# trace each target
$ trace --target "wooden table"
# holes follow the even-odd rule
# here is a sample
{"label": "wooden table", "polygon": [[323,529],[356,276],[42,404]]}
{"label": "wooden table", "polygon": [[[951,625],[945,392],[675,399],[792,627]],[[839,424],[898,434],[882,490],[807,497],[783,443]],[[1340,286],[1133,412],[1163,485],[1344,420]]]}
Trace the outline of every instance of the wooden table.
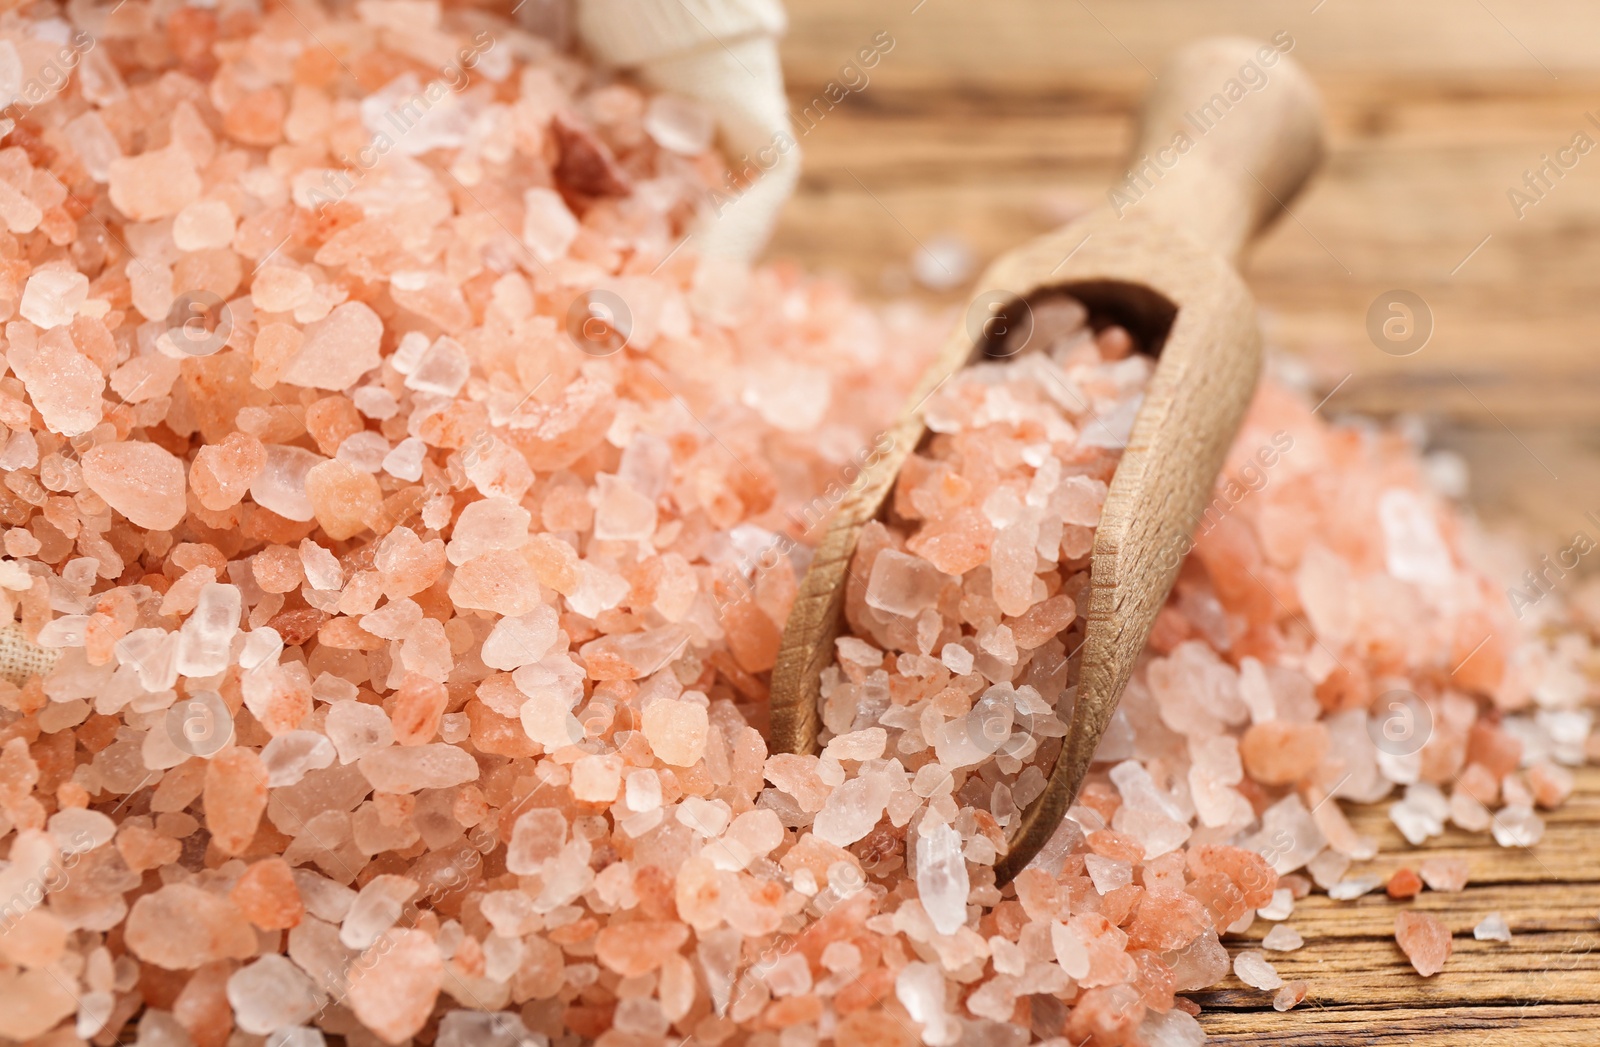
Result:
{"label": "wooden table", "polygon": [[[860,89],[829,109],[800,140],[807,170],[772,252],[846,274],[867,290],[895,294],[909,286],[908,263],[919,245],[952,234],[972,247],[974,273],[993,255],[1104,199],[1132,138],[1130,115],[1168,51],[1199,34],[1290,32],[1296,56],[1324,86],[1332,149],[1324,174],[1267,236],[1247,268],[1270,344],[1310,368],[1332,411],[1420,415],[1437,445],[1461,452],[1473,472],[1472,503],[1489,522],[1521,528],[1539,549],[1557,550],[1600,502],[1600,235],[1600,6],[1589,0],[1119,0],[790,0],[791,30],[784,52],[794,112],[814,103],[830,80],[861,84],[847,64],[882,31],[895,41]],[[1414,904],[1441,917],[1456,934],[1456,953],[1440,976],[1417,978],[1392,941],[1395,904],[1380,895],[1348,904],[1308,898],[1291,922],[1307,937],[1304,949],[1275,960],[1284,977],[1309,980],[1312,996],[1288,1015],[1271,1012],[1270,997],[1233,980],[1197,997],[1216,1043],[1289,1044],[1593,1045],[1600,1039],[1600,775],[1591,768],[1534,852],[1500,849],[1489,838],[1453,833],[1431,843],[1425,853],[1461,853],[1473,866],[1473,882],[1459,895],[1424,893]],[[1421,294],[1433,317],[1433,336],[1420,352],[1401,358],[1381,352],[1367,335],[1368,306],[1393,288]],[[1507,193],[1583,131],[1597,144],[1532,204],[1515,205]],[[1352,815],[1390,851],[1373,867],[1384,872],[1416,860],[1379,808]],[[1491,910],[1503,912],[1516,935],[1510,945],[1473,941],[1470,929]],[[968,288],[924,297],[959,305]]]}

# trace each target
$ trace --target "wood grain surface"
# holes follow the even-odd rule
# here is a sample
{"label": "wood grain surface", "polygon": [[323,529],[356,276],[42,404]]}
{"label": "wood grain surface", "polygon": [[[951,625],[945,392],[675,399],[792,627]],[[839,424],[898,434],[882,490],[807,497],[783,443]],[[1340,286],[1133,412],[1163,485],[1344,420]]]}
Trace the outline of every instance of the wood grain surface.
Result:
{"label": "wood grain surface", "polygon": [[[870,293],[912,293],[960,307],[969,286],[939,294],[913,288],[908,264],[920,245],[953,235],[972,248],[974,274],[1000,253],[1103,201],[1134,136],[1134,112],[1161,63],[1177,46],[1202,34],[1287,32],[1325,97],[1331,150],[1322,174],[1255,252],[1244,272],[1261,304],[1267,344],[1309,371],[1330,412],[1417,415],[1429,425],[1433,445],[1461,453],[1472,473],[1471,503],[1488,522],[1521,529],[1538,548],[1558,549],[1600,497],[1600,126],[1600,12],[1592,0],[1226,0],[791,0],[785,63],[794,112],[823,97],[827,83],[859,84],[800,137],[806,172],[771,252],[846,275]],[[1545,840],[1532,851],[1497,847],[1489,837],[1453,832],[1412,850],[1377,808],[1352,811],[1357,827],[1383,841],[1379,873],[1441,853],[1468,858],[1473,881],[1459,894],[1424,893],[1414,901],[1305,899],[1289,922],[1307,939],[1301,951],[1270,955],[1284,977],[1310,982],[1308,1000],[1286,1015],[1234,978],[1201,995],[1202,1022],[1217,1044],[1576,1047],[1600,1043],[1600,770],[1584,769],[1570,804],[1549,816]],[[1382,352],[1367,334],[1372,302],[1394,288],[1418,293],[1432,312],[1432,337],[1408,357]],[[1455,953],[1439,976],[1418,978],[1393,942],[1393,915],[1408,904],[1440,916],[1455,933]],[[1507,192],[1585,130],[1596,145],[1520,213]],[[1471,930],[1489,911],[1503,912],[1515,936],[1510,944],[1473,941]],[[896,44],[871,70],[848,69],[853,56],[885,30]],[[1267,928],[1259,926],[1229,948],[1245,948]]]}

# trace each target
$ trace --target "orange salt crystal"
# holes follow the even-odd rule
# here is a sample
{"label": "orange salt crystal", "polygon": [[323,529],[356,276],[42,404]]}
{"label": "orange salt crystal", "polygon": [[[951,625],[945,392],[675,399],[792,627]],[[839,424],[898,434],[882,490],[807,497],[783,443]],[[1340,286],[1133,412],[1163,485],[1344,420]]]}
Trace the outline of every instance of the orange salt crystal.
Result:
{"label": "orange salt crystal", "polygon": [[258,755],[248,748],[235,747],[226,749],[212,757],[206,768],[203,801],[206,823],[215,845],[225,854],[236,855],[243,852],[254,835],[267,802],[267,775]]}
{"label": "orange salt crystal", "polygon": [[398,1044],[416,1034],[427,1021],[443,983],[444,967],[435,941],[422,931],[394,929],[386,932],[348,970],[348,1006],[358,1019],[387,1043]]}
{"label": "orange salt crystal", "polygon": [[1402,867],[1392,874],[1386,886],[1386,892],[1389,897],[1395,899],[1408,899],[1416,896],[1421,890],[1423,885],[1421,877],[1412,869],[1408,867]]}
{"label": "orange salt crystal", "polygon": [[601,930],[595,940],[595,956],[602,964],[625,977],[636,977],[657,969],[689,939],[689,928],[682,923],[663,921],[635,921],[627,924],[608,926]]}
{"label": "orange salt crystal", "polygon": [[1440,920],[1428,914],[1408,910],[1397,913],[1395,923],[1395,939],[1420,976],[1429,977],[1440,972],[1453,949],[1453,939],[1449,930]]}
{"label": "orange salt crystal", "polygon": [[179,840],[171,838],[143,825],[125,823],[119,830],[115,841],[117,849],[130,869],[140,873],[178,860],[183,848]]}
{"label": "orange salt crystal", "polygon": [[251,864],[229,892],[229,897],[249,921],[262,930],[278,930],[291,928],[301,923],[305,909],[288,864],[282,858],[268,857]]}
{"label": "orange salt crystal", "polygon": [[442,716],[448,702],[448,694],[443,684],[414,672],[407,672],[389,707],[396,743],[407,746],[420,745],[431,741],[437,736]]}
{"label": "orange salt crystal", "polygon": [[1288,785],[1316,772],[1329,745],[1327,728],[1320,723],[1296,723],[1275,720],[1251,725],[1240,740],[1239,750],[1247,772],[1256,780],[1266,785]]}

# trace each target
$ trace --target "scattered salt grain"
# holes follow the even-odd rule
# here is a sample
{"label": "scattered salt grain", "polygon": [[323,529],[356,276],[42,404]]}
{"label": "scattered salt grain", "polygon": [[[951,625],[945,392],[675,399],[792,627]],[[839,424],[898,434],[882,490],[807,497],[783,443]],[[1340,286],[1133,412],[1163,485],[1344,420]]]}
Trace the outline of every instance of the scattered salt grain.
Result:
{"label": "scattered salt grain", "polygon": [[1508,925],[1503,916],[1497,912],[1492,912],[1476,925],[1473,932],[1475,940],[1486,941],[1511,942],[1512,934]]}
{"label": "scattered salt grain", "polygon": [[1258,989],[1265,990],[1277,989],[1285,983],[1272,965],[1261,952],[1254,950],[1246,950],[1241,952],[1234,958],[1233,969],[1236,976],[1246,984]]}

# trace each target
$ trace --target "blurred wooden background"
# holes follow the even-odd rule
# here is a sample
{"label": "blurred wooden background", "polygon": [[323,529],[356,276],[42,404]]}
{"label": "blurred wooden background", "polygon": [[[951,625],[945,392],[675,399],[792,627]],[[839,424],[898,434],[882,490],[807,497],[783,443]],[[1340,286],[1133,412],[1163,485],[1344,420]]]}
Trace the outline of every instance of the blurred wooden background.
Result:
{"label": "blurred wooden background", "polygon": [[[791,0],[785,60],[793,112],[810,103],[881,30],[896,41],[859,92],[851,93],[800,139],[806,172],[771,252],[849,274],[866,290],[891,293],[905,286],[912,253],[945,234],[971,245],[977,269],[997,253],[1059,223],[1066,209],[1102,203],[1132,141],[1131,113],[1171,49],[1207,33],[1292,34],[1294,54],[1324,88],[1332,149],[1323,173],[1263,241],[1245,270],[1261,304],[1268,341],[1306,361],[1325,392],[1343,382],[1328,409],[1380,413],[1411,411],[1436,421],[1440,443],[1461,450],[1472,462],[1477,504],[1492,519],[1514,515],[1544,546],[1580,527],[1584,509],[1600,509],[1600,292],[1600,145],[1520,217],[1506,192],[1583,130],[1600,144],[1600,72],[1600,8],[1590,0],[1094,0]],[[1379,294],[1397,288],[1418,292],[1431,307],[1435,331],[1423,351],[1402,359],[1380,352],[1366,336],[1366,311]],[[959,301],[966,286],[941,297]]]}
{"label": "blurred wooden background", "polygon": [[[794,112],[820,96],[856,54],[886,30],[896,45],[801,141],[807,169],[771,253],[847,274],[869,293],[902,292],[917,245],[954,235],[973,250],[973,275],[994,255],[1105,199],[1105,188],[1123,172],[1135,107],[1170,50],[1206,33],[1292,34],[1293,54],[1323,86],[1332,148],[1322,175],[1262,242],[1245,271],[1261,303],[1268,342],[1309,366],[1331,412],[1414,413],[1430,423],[1436,444],[1462,452],[1472,471],[1472,502],[1489,521],[1519,525],[1539,547],[1553,549],[1600,506],[1600,146],[1587,155],[1520,217],[1506,192],[1583,130],[1600,144],[1600,60],[1600,5],[1588,0],[955,0],[791,0],[785,63]],[[1600,774],[1587,771],[1571,806],[1552,817],[1549,838],[1532,854],[1457,833],[1431,843],[1431,851],[1468,856],[1474,883],[1461,895],[1424,894],[1416,904],[1445,919],[1457,936],[1457,955],[1437,978],[1418,979],[1392,943],[1394,903],[1372,896],[1354,904],[1311,899],[1294,921],[1308,945],[1278,962],[1284,977],[1310,980],[1311,998],[1288,1015],[1271,1014],[1270,997],[1230,980],[1201,998],[1216,1043],[1531,1045],[1600,1044]],[[1435,330],[1424,350],[1403,359],[1380,352],[1367,337],[1366,312],[1376,297],[1391,289],[1414,290],[1430,305]],[[1498,908],[1518,935],[1511,945],[1472,941],[1471,926]],[[1355,816],[1391,848],[1402,844],[1378,809]],[[958,304],[970,288],[962,287],[929,297]],[[1410,858],[1396,854],[1376,866],[1385,873]]]}

